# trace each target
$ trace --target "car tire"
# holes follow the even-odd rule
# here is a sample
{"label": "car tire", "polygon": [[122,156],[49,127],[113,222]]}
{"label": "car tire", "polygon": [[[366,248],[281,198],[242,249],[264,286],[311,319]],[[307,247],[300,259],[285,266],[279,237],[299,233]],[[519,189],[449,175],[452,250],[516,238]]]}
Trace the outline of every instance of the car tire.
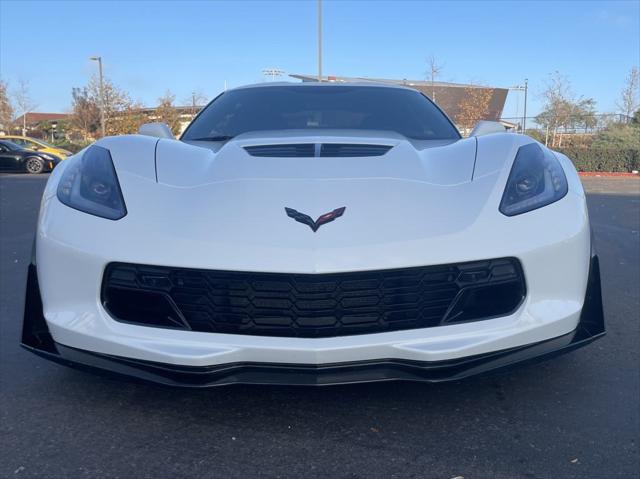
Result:
{"label": "car tire", "polygon": [[26,172],[30,174],[39,174],[43,172],[45,168],[45,164],[43,160],[39,158],[35,157],[31,157],[26,159],[25,164]]}

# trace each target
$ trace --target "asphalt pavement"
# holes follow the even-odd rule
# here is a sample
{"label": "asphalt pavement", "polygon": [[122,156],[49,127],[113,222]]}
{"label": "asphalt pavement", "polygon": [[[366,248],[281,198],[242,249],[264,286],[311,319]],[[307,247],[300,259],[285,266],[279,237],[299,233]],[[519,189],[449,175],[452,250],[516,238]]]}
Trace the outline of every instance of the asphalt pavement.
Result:
{"label": "asphalt pavement", "polygon": [[260,477],[427,478],[639,478],[640,462],[638,446],[640,420],[640,179],[586,179],[591,217],[601,261],[604,303],[608,335],[591,345],[551,361],[447,384],[386,383],[315,388],[235,386],[205,390],[172,389],[97,376],[50,363],[18,347],[26,274],[39,203],[46,176],[2,175],[0,179],[0,478],[156,478]]}

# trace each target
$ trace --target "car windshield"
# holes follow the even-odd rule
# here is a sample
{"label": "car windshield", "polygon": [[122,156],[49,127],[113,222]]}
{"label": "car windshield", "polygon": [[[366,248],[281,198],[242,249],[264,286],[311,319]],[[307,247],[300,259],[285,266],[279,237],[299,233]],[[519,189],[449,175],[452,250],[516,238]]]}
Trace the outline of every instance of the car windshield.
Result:
{"label": "car windshield", "polygon": [[0,145],[4,146],[5,147],[10,150],[17,150],[22,149],[22,147],[10,141],[6,140],[2,140],[1,142],[0,140]]}
{"label": "car windshield", "polygon": [[208,106],[191,124],[180,139],[189,141],[202,140],[223,141],[246,132],[290,129],[315,130],[319,129],[346,130],[380,130],[396,132],[408,138],[429,140],[460,139],[459,133],[445,115],[425,96],[414,90],[399,88],[370,86],[297,86],[293,85],[247,88],[234,90],[224,93]]}

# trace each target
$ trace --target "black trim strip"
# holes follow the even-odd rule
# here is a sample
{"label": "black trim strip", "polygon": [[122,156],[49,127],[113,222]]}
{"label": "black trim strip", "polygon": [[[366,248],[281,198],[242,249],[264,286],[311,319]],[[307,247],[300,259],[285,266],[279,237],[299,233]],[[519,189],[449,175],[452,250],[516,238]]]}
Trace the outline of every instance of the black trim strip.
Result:
{"label": "black trim strip", "polygon": [[154,147],[154,164],[155,180],[157,184],[158,182],[158,176],[157,157],[157,151],[160,140],[161,139],[158,139],[155,144]]}

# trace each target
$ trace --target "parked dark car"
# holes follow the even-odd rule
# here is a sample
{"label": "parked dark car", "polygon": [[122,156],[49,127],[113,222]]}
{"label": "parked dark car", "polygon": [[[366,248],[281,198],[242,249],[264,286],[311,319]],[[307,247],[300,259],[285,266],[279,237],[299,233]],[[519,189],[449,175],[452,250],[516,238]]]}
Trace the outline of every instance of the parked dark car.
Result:
{"label": "parked dark car", "polygon": [[32,174],[37,174],[52,171],[55,166],[61,161],[61,158],[48,153],[38,152],[24,148],[7,140],[0,140],[0,171],[20,171]]}

